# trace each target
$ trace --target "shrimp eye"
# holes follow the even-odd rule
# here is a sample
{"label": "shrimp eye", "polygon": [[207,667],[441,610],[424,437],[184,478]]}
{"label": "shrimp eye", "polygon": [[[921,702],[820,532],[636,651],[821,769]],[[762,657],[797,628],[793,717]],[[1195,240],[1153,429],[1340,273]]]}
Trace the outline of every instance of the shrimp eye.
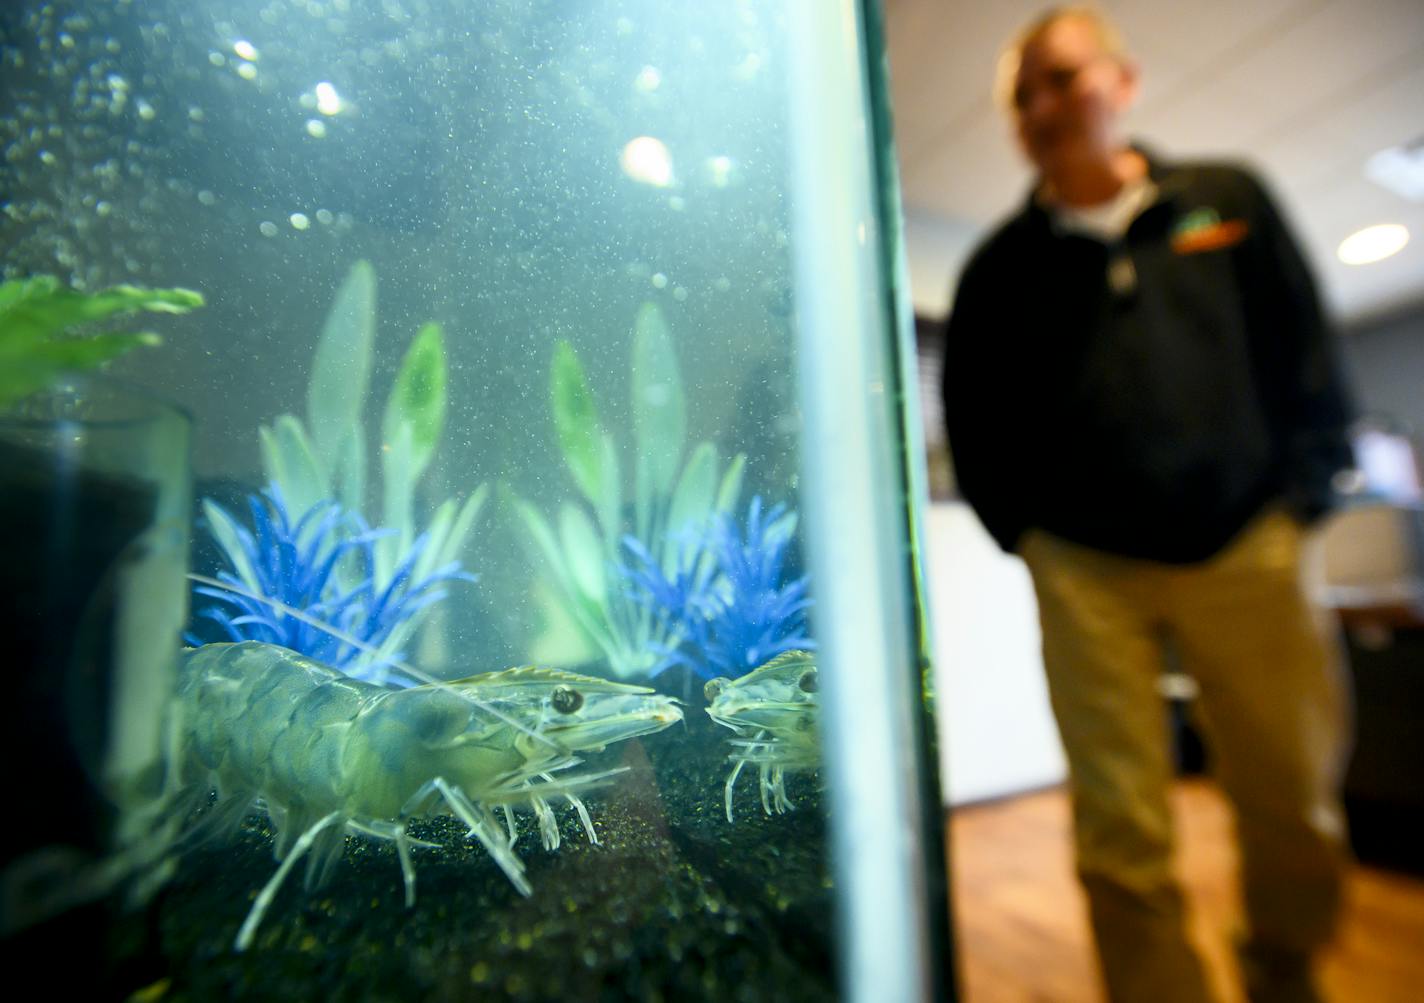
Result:
{"label": "shrimp eye", "polygon": [[797,685],[799,689],[809,693],[817,691],[818,686],[817,681],[817,677],[815,668],[809,668],[799,677]]}
{"label": "shrimp eye", "polygon": [[551,704],[556,711],[562,714],[571,714],[580,709],[584,702],[582,694],[570,687],[561,685],[555,688],[551,696]]}
{"label": "shrimp eye", "polygon": [[727,678],[721,677],[710,679],[704,686],[704,697],[709,703],[715,700],[723,691],[728,682]]}

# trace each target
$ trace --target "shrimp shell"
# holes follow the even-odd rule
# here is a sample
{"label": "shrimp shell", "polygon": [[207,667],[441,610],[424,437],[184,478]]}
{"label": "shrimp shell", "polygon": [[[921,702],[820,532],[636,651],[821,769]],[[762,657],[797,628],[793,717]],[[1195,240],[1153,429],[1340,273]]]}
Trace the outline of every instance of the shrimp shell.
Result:
{"label": "shrimp shell", "polygon": [[[423,813],[453,814],[464,823],[522,895],[533,892],[511,843],[517,838],[512,804],[527,803],[535,810],[546,847],[558,846],[557,823],[545,797],[558,794],[573,803],[592,841],[597,843],[586,809],[575,793],[610,777],[617,770],[557,780],[551,774],[578,764],[577,751],[662,729],[682,717],[672,700],[646,689],[553,670],[521,668],[445,683],[392,690],[357,680],[285,648],[251,641],[209,645],[183,652],[174,706],[179,810],[191,810],[217,796],[189,836],[204,840],[234,833],[255,803],[265,809],[275,834],[274,855],[281,864],[256,899],[235,940],[235,950],[245,951],[288,872],[305,855],[307,889],[322,885],[342,856],[347,831],[395,843],[408,907],[415,903],[415,877],[410,848],[429,845],[407,835],[407,820]],[[493,815],[495,805],[505,812],[505,826]]]}

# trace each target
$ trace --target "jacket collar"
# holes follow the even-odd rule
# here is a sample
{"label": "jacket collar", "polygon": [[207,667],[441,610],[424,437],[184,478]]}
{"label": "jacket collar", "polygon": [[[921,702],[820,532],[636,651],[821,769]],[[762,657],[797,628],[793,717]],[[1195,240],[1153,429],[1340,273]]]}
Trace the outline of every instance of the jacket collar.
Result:
{"label": "jacket collar", "polygon": [[[1175,202],[1186,188],[1186,179],[1175,165],[1161,159],[1147,146],[1134,141],[1128,144],[1131,149],[1143,156],[1147,163],[1149,178],[1157,188],[1156,197],[1143,211],[1148,211],[1159,204]],[[1040,197],[1043,182],[1037,177],[1028,194],[1021,218],[1032,227],[1047,230],[1053,230],[1053,217],[1051,207],[1045,204]]]}

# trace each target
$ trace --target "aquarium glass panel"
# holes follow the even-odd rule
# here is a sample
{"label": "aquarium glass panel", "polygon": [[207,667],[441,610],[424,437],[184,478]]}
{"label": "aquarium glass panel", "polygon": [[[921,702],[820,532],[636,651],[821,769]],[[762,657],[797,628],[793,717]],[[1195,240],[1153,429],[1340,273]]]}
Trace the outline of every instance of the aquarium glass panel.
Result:
{"label": "aquarium glass panel", "polygon": [[[895,208],[875,142],[862,16],[855,3],[622,0],[13,0],[0,9],[0,404],[8,528],[43,524],[75,545],[55,550],[33,533],[13,594],[47,582],[45,615],[16,621],[30,662],[16,668],[51,715],[39,747],[72,751],[61,772],[33,771],[37,839],[7,842],[0,937],[17,964],[62,945],[84,962],[60,977],[109,996],[156,1000],[817,999],[864,996],[867,975],[921,991],[942,930],[907,893],[942,848],[924,843],[915,741],[922,723],[907,467],[885,213]],[[101,436],[107,401],[134,396],[171,419],[133,444]],[[30,495],[14,492],[18,456],[47,478]],[[93,517],[43,520],[78,498]],[[93,595],[121,611],[96,621]],[[872,927],[908,948],[876,948]]]}

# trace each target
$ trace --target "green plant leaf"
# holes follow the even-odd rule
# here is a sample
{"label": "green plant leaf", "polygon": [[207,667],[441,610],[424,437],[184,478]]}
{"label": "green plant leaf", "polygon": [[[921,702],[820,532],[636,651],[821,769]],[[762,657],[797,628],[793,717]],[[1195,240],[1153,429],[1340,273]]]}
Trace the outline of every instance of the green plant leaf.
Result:
{"label": "green plant leaf", "polygon": [[307,421],[316,455],[335,482],[344,484],[342,464],[351,457],[345,441],[359,425],[368,389],[375,327],[375,274],[371,265],[363,259],[353,266],[338,290],[323,327],[314,355],[307,397]]}
{"label": "green plant leaf", "polygon": [[442,566],[448,562],[443,553],[457,509],[456,499],[446,498],[436,508],[425,527],[423,534],[426,538],[426,544],[422,549],[411,572],[411,581],[419,581],[428,575],[431,570]]}
{"label": "green plant leaf", "polygon": [[611,662],[618,657],[619,646],[612,634],[605,607],[588,601],[582,597],[576,585],[562,547],[545,518],[529,504],[515,497],[512,504],[528,530],[529,538],[547,563],[552,586],[549,593],[556,597],[564,615],[579,627],[587,640],[600,649]]}
{"label": "green plant leaf", "polygon": [[389,448],[395,443],[399,427],[404,424],[410,427],[410,480],[417,481],[429,462],[441,434],[445,409],[447,374],[441,325],[429,322],[419,332],[406,353],[387,401],[382,428],[383,441]]}
{"label": "green plant leaf", "polygon": [[41,275],[28,278],[11,280],[0,283],[0,318],[17,303],[33,296],[43,296],[51,294],[60,287],[60,282],[56,277],[49,275]]}
{"label": "green plant leaf", "polygon": [[477,521],[490,492],[489,484],[480,484],[460,508],[447,536],[438,551],[438,567],[460,558],[468,537]]}
{"label": "green plant leaf", "polygon": [[718,481],[717,474],[718,461],[715,447],[709,442],[703,441],[695,447],[673,493],[669,506],[665,534],[668,538],[674,538],[690,525],[701,525],[711,513]]}
{"label": "green plant leaf", "polygon": [[764,539],[770,544],[774,541],[791,540],[794,536],[798,521],[798,514],[793,510],[788,510],[776,521],[766,528]]}
{"label": "green plant leaf", "polygon": [[545,580],[539,580],[530,589],[530,600],[542,613],[542,624],[539,633],[529,641],[525,650],[531,663],[553,667],[583,665],[598,653],[594,643],[569,607],[565,597],[553,584]]}
{"label": "green plant leaf", "polygon": [[516,497],[513,501],[515,510],[523,522],[537,550],[548,563],[554,579],[561,586],[568,583],[561,550],[552,530],[544,516],[528,503]]}
{"label": "green plant leaf", "polygon": [[736,507],[741,488],[746,460],[745,454],[739,453],[733,458],[723,476],[718,490],[715,508],[716,512],[724,514],[730,512]]}
{"label": "green plant leaf", "polygon": [[332,497],[327,475],[315,456],[305,430],[297,418],[288,413],[278,417],[270,428],[265,426],[258,428],[264,469],[268,481],[277,485],[289,512],[297,520],[318,503]]}
{"label": "green plant leaf", "polygon": [[365,490],[367,467],[366,440],[364,426],[359,423],[353,426],[343,443],[337,460],[335,482],[333,486],[336,496],[345,510],[353,512],[365,512]]}
{"label": "green plant leaf", "polygon": [[92,369],[141,345],[157,345],[160,340],[157,335],[147,332],[130,334],[105,334],[87,338],[37,342],[25,339],[0,341],[0,407],[6,406],[31,394],[44,389],[64,372]]}
{"label": "green plant leaf", "polygon": [[597,508],[605,497],[602,432],[593,398],[588,388],[583,368],[571,344],[562,340],[556,345],[551,374],[551,404],[557,439],[567,465],[580,490]]}
{"label": "green plant leaf", "polygon": [[490,491],[489,484],[481,484],[461,505],[453,498],[447,498],[437,507],[425,530],[428,541],[412,571],[413,580],[419,581],[435,570],[461,558],[461,553]]}
{"label": "green plant leaf", "polygon": [[684,395],[674,346],[662,313],[655,304],[647,302],[640,308],[635,325],[631,370],[631,392],[635,441],[640,463],[646,461],[650,491],[655,496],[665,495],[677,475],[685,437],[686,420]]}
{"label": "green plant leaf", "polygon": [[0,341],[21,340],[45,340],[72,333],[71,328],[142,311],[181,314],[204,305],[204,298],[195,291],[180,288],[152,289],[130,285],[120,285],[89,294],[64,286],[51,276],[39,276],[34,278],[7,282],[0,286]]}
{"label": "green plant leaf", "polygon": [[561,597],[571,617],[578,619],[575,598],[575,591],[562,549],[550,525],[543,515],[526,502],[516,498],[513,503],[516,511],[525,525],[529,540],[533,541],[536,551],[545,561],[549,577],[554,584],[556,594]]}
{"label": "green plant leaf", "polygon": [[560,508],[560,538],[571,581],[581,598],[599,607],[604,607],[607,597],[607,588],[605,570],[605,548],[602,539],[593,523],[581,507],[566,502]]}
{"label": "green plant leaf", "polygon": [[215,538],[232,564],[238,577],[247,588],[257,594],[262,594],[262,587],[239,539],[239,530],[236,523],[219,507],[209,499],[203,499],[202,506],[204,514]]}
{"label": "green plant leaf", "polygon": [[203,305],[202,295],[187,289],[148,289],[124,284],[90,294],[69,288],[53,276],[39,276],[0,283],[0,408],[45,388],[64,372],[93,369],[141,345],[158,345],[161,339],[153,332],[105,333],[86,337],[76,330],[89,324],[142,311],[172,313],[183,313]]}
{"label": "green plant leaf", "polygon": [[651,476],[648,459],[641,451],[635,458],[634,489],[634,535],[641,540],[650,539],[652,534],[652,518],[654,509]]}
{"label": "green plant leaf", "polygon": [[413,508],[414,482],[411,464],[413,449],[411,445],[412,425],[403,422],[398,427],[394,440],[387,443],[382,455],[383,520],[380,527],[388,533],[375,541],[375,562],[374,583],[378,593],[389,584],[400,557],[409,549],[413,538]]}
{"label": "green plant leaf", "polygon": [[601,459],[600,480],[602,493],[595,506],[600,525],[609,540],[616,541],[621,534],[622,516],[621,474],[615,441],[613,435],[605,434],[602,438],[600,455]]}

